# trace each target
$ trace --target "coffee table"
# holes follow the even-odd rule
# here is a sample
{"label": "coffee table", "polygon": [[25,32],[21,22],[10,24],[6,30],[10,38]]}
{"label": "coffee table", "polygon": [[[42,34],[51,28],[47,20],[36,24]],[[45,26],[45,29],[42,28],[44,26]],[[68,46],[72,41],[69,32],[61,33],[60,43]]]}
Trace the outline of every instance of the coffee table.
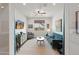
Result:
{"label": "coffee table", "polygon": [[44,44],[44,40],[45,38],[41,36],[36,38],[37,40],[37,44],[39,41],[41,45],[42,41]]}

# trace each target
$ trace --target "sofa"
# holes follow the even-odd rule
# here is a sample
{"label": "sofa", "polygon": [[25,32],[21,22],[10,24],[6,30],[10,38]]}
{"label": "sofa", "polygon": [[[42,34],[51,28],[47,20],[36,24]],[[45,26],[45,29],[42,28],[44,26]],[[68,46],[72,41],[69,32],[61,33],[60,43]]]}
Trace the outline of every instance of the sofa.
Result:
{"label": "sofa", "polygon": [[51,35],[47,35],[46,33],[46,38],[52,47],[52,48],[57,50],[60,54],[64,54],[64,36],[56,33],[52,33]]}

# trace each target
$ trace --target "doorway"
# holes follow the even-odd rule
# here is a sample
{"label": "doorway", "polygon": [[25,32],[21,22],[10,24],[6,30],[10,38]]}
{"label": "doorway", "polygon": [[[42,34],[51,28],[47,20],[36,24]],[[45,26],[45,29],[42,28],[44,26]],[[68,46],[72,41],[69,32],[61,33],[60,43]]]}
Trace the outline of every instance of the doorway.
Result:
{"label": "doorway", "polygon": [[[49,54],[53,55],[57,55],[55,54],[62,55],[64,54],[64,44],[65,38],[64,40],[65,35],[63,34],[65,34],[64,27],[65,29],[64,24],[65,26],[64,22],[65,24],[64,19],[65,21],[64,16],[64,4],[57,4],[53,5],[52,3],[30,3],[23,5],[25,4],[17,4],[19,3],[15,4],[16,8],[15,6],[15,38],[16,36],[15,41],[16,43],[15,48],[16,46],[15,50],[16,54],[27,54],[25,55],[31,54],[38,55],[36,54],[40,55],[39,54],[45,55],[46,54],[51,55]],[[42,43],[40,47],[39,44],[40,44],[37,39],[41,39],[40,37],[44,38],[45,39],[44,42],[45,42],[42,46]]]}

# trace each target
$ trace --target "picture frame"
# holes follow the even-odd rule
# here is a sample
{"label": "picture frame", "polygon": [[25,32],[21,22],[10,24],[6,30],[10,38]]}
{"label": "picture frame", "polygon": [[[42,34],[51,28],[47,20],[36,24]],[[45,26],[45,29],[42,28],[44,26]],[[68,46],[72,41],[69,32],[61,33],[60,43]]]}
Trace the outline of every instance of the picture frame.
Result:
{"label": "picture frame", "polygon": [[49,29],[49,24],[47,24],[47,29]]}
{"label": "picture frame", "polygon": [[36,31],[40,31],[40,30],[44,31],[45,29],[45,20],[34,20],[34,28]]}
{"label": "picture frame", "polygon": [[20,20],[17,20],[15,24],[15,29],[24,29],[24,22]]}
{"label": "picture frame", "polygon": [[62,18],[61,18],[55,21],[57,22],[55,22],[56,24],[55,23],[56,29],[57,32],[62,32]]}
{"label": "picture frame", "polygon": [[76,34],[79,34],[79,11],[76,11]]}
{"label": "picture frame", "polygon": [[28,24],[28,28],[32,29],[33,28],[33,24]]}

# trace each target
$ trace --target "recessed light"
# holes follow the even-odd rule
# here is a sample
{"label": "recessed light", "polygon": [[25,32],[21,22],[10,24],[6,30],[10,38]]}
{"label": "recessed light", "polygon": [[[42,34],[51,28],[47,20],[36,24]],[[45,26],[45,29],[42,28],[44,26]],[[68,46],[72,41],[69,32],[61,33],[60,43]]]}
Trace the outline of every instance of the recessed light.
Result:
{"label": "recessed light", "polygon": [[78,6],[79,8],[79,5],[77,5]]}
{"label": "recessed light", "polygon": [[24,7],[26,4],[27,3],[23,3]]}
{"label": "recessed light", "polygon": [[53,6],[57,5],[55,4],[57,3],[53,3]]}
{"label": "recessed light", "polygon": [[4,8],[4,6],[1,6],[1,8]]}

